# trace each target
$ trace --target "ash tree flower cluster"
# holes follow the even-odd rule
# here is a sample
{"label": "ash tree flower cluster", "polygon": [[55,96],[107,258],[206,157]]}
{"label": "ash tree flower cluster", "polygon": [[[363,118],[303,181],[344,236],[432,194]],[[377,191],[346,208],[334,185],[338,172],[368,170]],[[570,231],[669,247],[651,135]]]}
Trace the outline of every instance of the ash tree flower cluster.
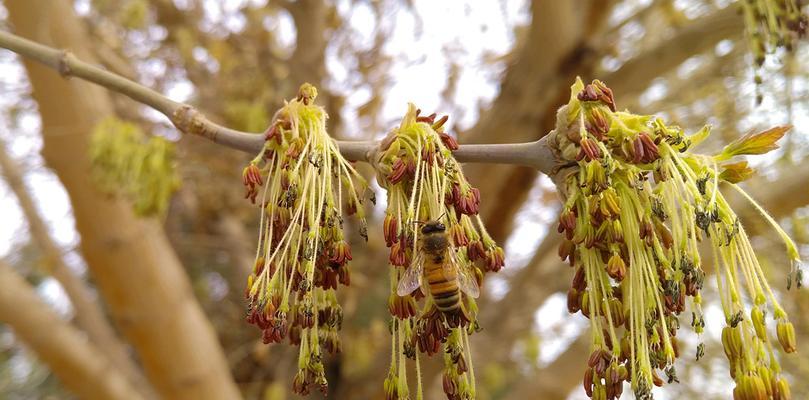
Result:
{"label": "ash tree flower cluster", "polygon": [[[313,384],[325,393],[327,389],[323,360],[324,352],[335,353],[341,349],[338,333],[342,320],[342,312],[336,296],[337,286],[351,283],[347,262],[353,258],[342,229],[342,204],[348,214],[357,214],[361,222],[361,234],[367,238],[362,203],[367,184],[338,152],[335,142],[326,134],[324,109],[312,103],[317,91],[309,84],[301,87],[298,97],[279,111],[267,132],[264,149],[243,170],[245,197],[262,208],[258,249],[252,274],[248,278],[246,293],[249,303],[247,321],[262,329],[264,343],[288,342],[299,347],[298,371],[293,382],[293,391],[306,395]],[[468,183],[451,153],[459,144],[443,130],[447,117],[436,120],[436,115],[423,116],[412,104],[401,124],[384,140],[375,160],[380,185],[388,191],[388,202],[384,226],[384,238],[390,250],[391,292],[388,305],[391,315],[391,366],[384,386],[387,399],[410,399],[407,377],[408,359],[413,360],[418,380],[417,398],[422,398],[419,352],[431,355],[442,352],[445,359],[444,388],[449,399],[475,398],[475,382],[468,336],[479,329],[476,319],[477,307],[473,298],[460,292],[456,286],[457,303],[438,308],[428,289],[418,288],[411,294],[399,295],[396,289],[405,270],[413,267],[420,252],[418,226],[432,220],[445,220],[451,274],[461,284],[479,288],[485,272],[496,272],[504,266],[504,252],[486,232],[478,215],[480,192]],[[445,291],[455,282],[441,274],[440,278]]]}
{"label": "ash tree flower cluster", "polygon": [[763,65],[766,55],[773,52],[777,47],[782,47],[789,51],[794,50],[797,41],[806,36],[809,26],[809,18],[801,10],[805,4],[805,0],[746,0],[739,3],[745,20],[746,32],[757,66]]}
{"label": "ash tree flower cluster", "polygon": [[[771,290],[742,225],[718,188],[722,182],[743,194],[773,224],[787,246],[796,279],[801,281],[797,249],[790,239],[761,208],[735,184],[753,173],[745,161],[727,163],[736,156],[767,153],[788,128],[778,128],[742,137],[714,157],[688,152],[709,134],[708,127],[689,137],[677,126],[667,126],[661,119],[617,111],[612,91],[598,80],[585,86],[579,79],[573,86],[570,101],[559,117],[566,129],[554,139],[561,162],[575,166],[563,171],[563,194],[566,198],[557,229],[565,236],[558,255],[576,270],[568,294],[569,312],[579,312],[589,319],[592,329],[591,350],[583,380],[584,391],[592,399],[615,399],[621,396],[624,382],[629,382],[637,398],[651,398],[651,387],[678,381],[673,362],[682,352],[678,343],[679,315],[690,308],[692,329],[700,335],[705,327],[701,294],[706,278],[698,248],[699,241],[707,241],[712,249],[715,274],[725,320],[722,341],[736,385],[733,393],[735,400],[790,399],[790,389],[783,376],[767,330],[768,318],[784,353],[796,351],[794,328]],[[695,355],[698,360],[704,351],[701,343]]]}
{"label": "ash tree flower cluster", "polygon": [[[392,131],[382,142],[376,162],[378,183],[387,191],[387,207],[383,228],[385,243],[390,249],[390,296],[387,304],[391,315],[392,348],[390,369],[384,384],[386,399],[409,399],[410,393],[407,382],[407,358],[414,361],[417,377],[416,398],[422,398],[419,353],[430,355],[441,352],[444,358],[443,389],[448,399],[475,399],[475,381],[468,336],[479,329],[476,318],[477,308],[475,299],[452,285],[457,274],[457,284],[463,286],[465,279],[474,280],[474,287],[481,285],[484,273],[499,271],[504,265],[504,253],[486,231],[478,214],[480,199],[479,190],[468,183],[451,152],[459,147],[454,138],[443,131],[448,116],[436,120],[436,114],[425,116],[411,103],[400,125]],[[442,223],[449,245],[448,251],[455,262],[448,273],[450,277],[434,277],[425,269],[424,283],[411,294],[397,292],[408,268],[415,268],[420,255],[420,226],[435,219]],[[447,301],[440,296],[442,292],[456,293],[455,302],[448,307],[438,307]]]}
{"label": "ash tree flower cluster", "polygon": [[[725,318],[722,341],[735,385],[735,400],[791,399],[790,388],[781,371],[774,341],[786,353],[796,352],[794,327],[769,286],[742,224],[719,189],[721,184],[739,192],[772,224],[785,243],[792,266],[787,287],[802,280],[797,247],[769,215],[736,185],[754,173],[746,162],[735,157],[771,152],[789,127],[779,127],[740,138],[715,155],[700,155],[690,151],[710,134],[707,127],[690,136],[656,117],[617,111],[612,91],[599,80],[586,85],[577,79],[568,104],[557,114],[557,128],[546,139],[559,167],[552,174],[564,199],[557,230],[565,236],[558,253],[575,271],[568,293],[568,311],[586,316],[591,324],[591,349],[583,379],[584,392],[594,400],[618,399],[628,382],[637,399],[652,399],[652,387],[679,381],[673,363],[683,352],[677,338],[682,313],[689,312],[692,329],[701,335],[705,326],[701,292],[707,279],[698,247],[704,241],[712,248],[715,279]],[[392,130],[370,157],[380,186],[388,193],[382,232],[389,251],[391,362],[384,384],[385,399],[423,398],[420,356],[441,354],[443,361],[442,385],[448,400],[477,398],[469,336],[479,330],[476,300],[484,275],[504,267],[504,252],[488,234],[479,216],[480,192],[469,184],[453,154],[459,143],[444,131],[448,117],[425,116],[411,103],[400,125]],[[259,242],[254,268],[247,282],[248,321],[262,329],[264,343],[288,341],[299,348],[298,370],[292,385],[297,394],[307,394],[313,386],[327,392],[323,354],[339,352],[342,315],[335,289],[350,282],[348,262],[353,258],[343,230],[343,210],[360,218],[361,234],[368,238],[362,206],[367,183],[341,155],[326,131],[324,109],[313,104],[317,91],[308,83],[277,114],[266,135],[264,148],[242,172],[247,197],[261,208]],[[414,367],[416,391],[412,395],[407,374]],[[702,343],[696,348],[696,360],[705,355]]]}
{"label": "ash tree flower cluster", "polygon": [[[746,28],[745,33],[757,69],[762,68],[767,57],[775,53],[778,48],[783,49],[789,52],[793,52],[799,40],[805,38],[809,29],[809,18],[802,10],[806,3],[802,0],[744,0],[739,2]],[[763,82],[760,72],[756,70],[755,81],[758,86]],[[762,95],[758,92],[757,97],[758,104],[762,99]]]}
{"label": "ash tree flower cluster", "polygon": [[366,182],[340,154],[335,142],[326,132],[326,114],[323,108],[313,104],[318,91],[312,86],[304,83],[295,100],[290,101],[276,114],[273,124],[267,131],[264,148],[242,172],[247,197],[261,208],[259,243],[252,273],[248,279],[246,293],[249,303],[247,321],[262,329],[264,343],[276,343],[288,339],[291,344],[299,347],[298,370],[293,382],[293,390],[300,395],[308,394],[312,385],[326,393],[327,384],[323,361],[324,353],[340,353],[341,343],[338,335],[342,322],[342,311],[336,296],[337,286],[350,284],[349,262],[353,257],[343,229],[343,213],[356,214],[362,235],[367,235],[362,204],[367,188]]}

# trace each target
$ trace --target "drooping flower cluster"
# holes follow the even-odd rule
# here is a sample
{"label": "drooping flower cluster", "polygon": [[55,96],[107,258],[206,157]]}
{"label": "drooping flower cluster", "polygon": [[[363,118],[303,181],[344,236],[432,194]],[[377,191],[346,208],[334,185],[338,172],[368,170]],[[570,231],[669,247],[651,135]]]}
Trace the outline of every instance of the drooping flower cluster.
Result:
{"label": "drooping flower cluster", "polygon": [[[661,119],[617,111],[612,91],[598,80],[586,85],[577,79],[566,109],[561,110],[560,122],[567,128],[553,137],[559,158],[576,166],[562,171],[566,199],[557,228],[565,237],[558,254],[576,270],[567,296],[570,313],[580,312],[589,319],[592,329],[592,350],[582,384],[588,396],[595,399],[614,399],[621,396],[624,381],[630,382],[637,398],[651,398],[651,387],[678,380],[673,364],[680,351],[676,337],[679,327],[678,317],[690,305],[692,327],[699,335],[705,324],[701,309],[701,292],[705,279],[697,243],[708,240],[714,253],[716,279],[727,324],[723,333],[723,343],[736,384],[734,399],[789,399],[789,387],[782,376],[765,327],[765,317],[770,311],[776,326],[778,340],[786,353],[795,351],[794,329],[771,291],[741,223],[720,192],[720,181],[744,194],[735,184],[752,174],[745,161],[721,164],[735,156],[764,153],[775,148],[774,142],[787,130],[779,127],[756,135],[748,135],[727,146],[719,156],[702,156],[686,151],[709,135],[708,127],[689,137],[676,126],[666,126]],[[767,215],[787,244],[788,254],[797,266],[798,254],[794,244]],[[703,355],[702,343],[697,350],[697,360]]]}
{"label": "drooping flower cluster", "polygon": [[342,349],[338,335],[342,322],[342,311],[336,296],[337,286],[351,284],[348,262],[353,258],[343,230],[343,206],[360,220],[360,232],[367,237],[363,207],[363,197],[367,187],[366,182],[340,154],[334,140],[328,136],[326,129],[326,114],[323,108],[312,103],[318,93],[312,85],[303,84],[295,100],[288,102],[277,114],[267,132],[264,148],[244,170],[243,177],[247,197],[262,209],[258,247],[253,272],[248,279],[246,293],[249,303],[247,321],[262,329],[264,343],[276,343],[288,338],[291,345],[299,346],[298,371],[293,382],[293,390],[299,394],[308,394],[312,384],[324,392],[328,389],[323,363],[324,352],[337,353]]}
{"label": "drooping flower cluster", "polygon": [[[802,0],[745,0],[739,2],[743,14],[746,27],[746,36],[757,67],[761,69],[768,54],[774,53],[779,47],[789,51],[793,51],[799,39],[804,38],[809,30],[809,17],[801,11],[806,3]],[[761,83],[762,79],[757,71],[755,78],[757,84]],[[756,100],[761,101],[761,94]]]}
{"label": "drooping flower cluster", "polygon": [[110,116],[98,123],[94,129],[91,139],[90,152],[94,179],[101,189],[109,193],[122,194],[132,202],[135,211],[139,216],[165,215],[171,197],[179,186],[179,179],[174,160],[174,145],[169,141],[159,136],[148,136],[136,125]]}
{"label": "drooping flower cluster", "polygon": [[760,67],[764,62],[766,55],[773,52],[777,47],[783,47],[789,51],[793,50],[796,41],[805,36],[809,30],[809,18],[801,11],[805,4],[803,0],[745,0],[740,3],[744,17],[748,37],[756,64]]}
{"label": "drooping flower cluster", "polygon": [[[436,114],[424,116],[411,104],[399,127],[393,130],[383,142],[377,160],[379,184],[387,190],[387,208],[384,224],[384,238],[390,250],[391,290],[388,304],[391,315],[392,359],[388,376],[384,384],[387,399],[410,399],[406,370],[408,358],[414,360],[418,382],[416,398],[422,398],[419,353],[434,354],[442,351],[444,355],[443,389],[450,400],[475,398],[475,382],[468,337],[478,329],[476,318],[477,307],[473,297],[467,293],[468,286],[479,287],[485,272],[498,272],[504,265],[504,252],[487,233],[479,216],[480,192],[468,183],[451,152],[459,147],[454,138],[443,131],[447,116],[436,120]],[[443,258],[445,273],[434,263],[424,266],[423,284],[406,290],[412,294],[403,294],[397,290],[408,271],[418,267],[419,257],[425,257],[421,239],[428,236],[420,228],[433,221],[441,222],[441,235],[449,241],[448,257]]]}

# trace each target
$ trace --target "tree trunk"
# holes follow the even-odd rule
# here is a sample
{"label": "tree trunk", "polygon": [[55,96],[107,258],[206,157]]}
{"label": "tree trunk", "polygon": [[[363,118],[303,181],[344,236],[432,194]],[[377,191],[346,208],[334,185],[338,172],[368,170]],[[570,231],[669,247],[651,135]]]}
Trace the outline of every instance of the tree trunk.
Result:
{"label": "tree trunk", "polygon": [[[525,379],[513,386],[505,399],[512,400],[536,398],[546,400],[562,400],[567,399],[576,386],[581,391],[581,383],[586,369],[591,337],[589,331],[584,331],[559,357],[549,364],[536,372],[531,379]],[[624,392],[631,391],[628,384],[624,384]]]}
{"label": "tree trunk", "polygon": [[[156,221],[136,218],[129,203],[106,197],[96,189],[90,179],[90,164],[88,154],[89,134],[101,118],[113,114],[109,95],[104,89],[78,80],[65,80],[46,67],[26,61],[25,65],[41,115],[44,142],[43,155],[48,165],[55,170],[70,197],[85,259],[117,324],[139,353],[148,377],[160,394],[167,399],[232,399],[240,397],[213,329],[193,295],[189,281],[162,228]],[[12,24],[18,34],[46,44],[69,49],[85,60],[94,60],[88,48],[92,44],[67,0],[17,0],[6,2]]]}
{"label": "tree trunk", "polygon": [[86,332],[91,340],[139,390],[143,397],[150,398],[156,397],[142,373],[129,356],[125,345],[119,339],[106,317],[102,308],[93,298],[91,291],[79,277],[73,273],[65,263],[61,250],[52,239],[45,224],[36,208],[35,204],[24,183],[19,167],[0,144],[0,168],[8,183],[18,200],[28,223],[32,237],[42,250],[46,259],[48,272],[61,284],[69,298],[74,310],[77,325]]}

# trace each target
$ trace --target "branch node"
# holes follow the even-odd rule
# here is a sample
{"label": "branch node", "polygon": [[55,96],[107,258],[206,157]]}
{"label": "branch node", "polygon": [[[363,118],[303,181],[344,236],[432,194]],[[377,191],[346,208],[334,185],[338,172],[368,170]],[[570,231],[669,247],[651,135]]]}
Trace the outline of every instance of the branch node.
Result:
{"label": "branch node", "polygon": [[73,56],[71,52],[67,50],[62,50],[57,65],[57,70],[60,75],[64,78],[68,78],[72,75],[72,71],[70,65],[70,60]]}
{"label": "branch node", "polygon": [[172,122],[182,133],[200,136],[207,138],[214,142],[217,142],[217,131],[215,130],[209,129],[207,119],[195,108],[187,104],[183,104],[174,111],[171,116]]}

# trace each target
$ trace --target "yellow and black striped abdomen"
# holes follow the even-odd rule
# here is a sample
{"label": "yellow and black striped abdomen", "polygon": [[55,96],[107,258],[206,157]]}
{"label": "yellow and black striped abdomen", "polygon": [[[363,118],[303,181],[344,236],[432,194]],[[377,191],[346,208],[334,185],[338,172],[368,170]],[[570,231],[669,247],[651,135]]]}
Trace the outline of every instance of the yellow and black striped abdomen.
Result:
{"label": "yellow and black striped abdomen", "polygon": [[424,273],[429,287],[430,293],[439,311],[445,313],[453,313],[461,309],[461,299],[459,287],[457,281],[457,272],[452,269],[444,270],[444,265],[445,257],[441,257],[427,256],[424,265]]}

